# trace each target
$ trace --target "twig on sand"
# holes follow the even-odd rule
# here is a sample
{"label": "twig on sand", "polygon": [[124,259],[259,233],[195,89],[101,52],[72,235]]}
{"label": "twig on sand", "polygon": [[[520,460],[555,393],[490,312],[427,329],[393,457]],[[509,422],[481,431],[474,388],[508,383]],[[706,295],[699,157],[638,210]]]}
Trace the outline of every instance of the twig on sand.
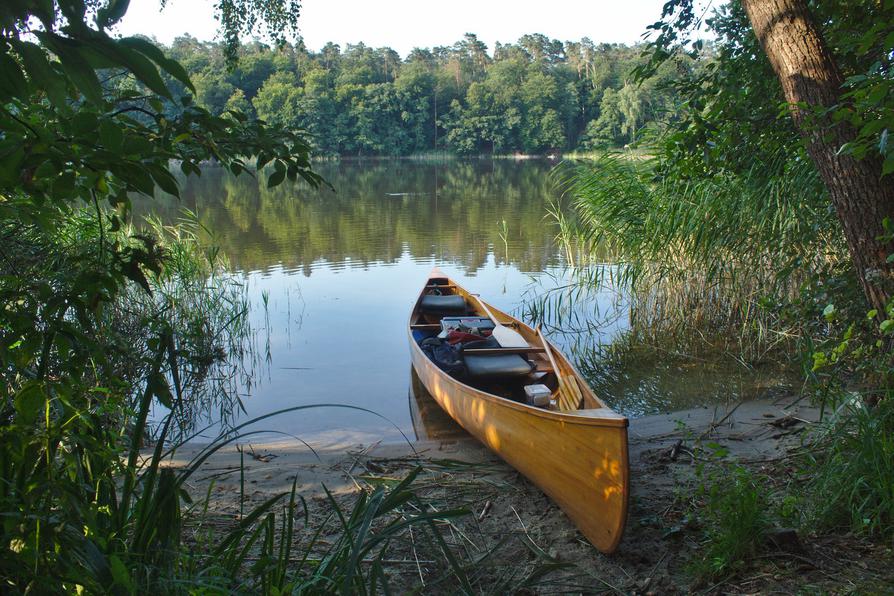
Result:
{"label": "twig on sand", "polygon": [[411,542],[411,548],[416,565],[422,587],[423,586],[424,588],[425,584],[424,578],[421,567],[418,557],[416,549],[412,526],[408,526]]}
{"label": "twig on sand", "polygon": [[381,439],[369,445],[355,455],[353,460],[350,466],[347,471],[348,474],[350,474],[359,462],[360,458],[364,456],[369,453],[372,449],[376,448],[381,442]]}
{"label": "twig on sand", "polygon": [[708,428],[700,435],[699,439],[703,439],[712,433],[728,419],[732,416],[732,415],[744,402],[744,400],[741,400],[729,411],[726,414],[721,420],[716,423],[712,421]]}
{"label": "twig on sand", "polygon": [[539,545],[533,540],[529,534],[527,529],[519,514],[513,505],[510,505],[510,507],[517,518],[520,524],[527,539],[539,549],[540,549]]}
{"label": "twig on sand", "polygon": [[665,551],[653,567],[648,576],[646,580],[651,582],[658,568],[667,556],[669,551]]}
{"label": "twig on sand", "polygon": [[479,522],[483,520],[486,515],[489,511],[493,503],[489,500],[486,502],[477,518]]}

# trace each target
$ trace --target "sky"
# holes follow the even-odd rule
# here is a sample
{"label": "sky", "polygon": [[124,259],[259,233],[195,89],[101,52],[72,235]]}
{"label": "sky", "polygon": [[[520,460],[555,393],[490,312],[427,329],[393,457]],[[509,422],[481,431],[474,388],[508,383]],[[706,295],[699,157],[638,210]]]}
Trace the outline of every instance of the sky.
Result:
{"label": "sky", "polygon": [[[468,32],[476,34],[492,51],[496,42],[510,43],[527,33],[538,33],[564,41],[588,37],[596,43],[634,43],[640,40],[646,26],[658,20],[664,0],[450,0],[446,2],[430,2],[423,0],[303,0],[299,23],[301,34],[308,49],[318,52],[329,40],[340,45],[361,42],[373,47],[390,47],[405,57],[415,47],[430,47],[454,44]],[[217,25],[213,17],[213,0],[168,0],[166,8],[160,12],[160,0],[131,0],[128,12],[116,30],[123,35],[141,34],[155,37],[160,43],[169,44],[175,37],[188,33],[201,40],[215,40]]]}

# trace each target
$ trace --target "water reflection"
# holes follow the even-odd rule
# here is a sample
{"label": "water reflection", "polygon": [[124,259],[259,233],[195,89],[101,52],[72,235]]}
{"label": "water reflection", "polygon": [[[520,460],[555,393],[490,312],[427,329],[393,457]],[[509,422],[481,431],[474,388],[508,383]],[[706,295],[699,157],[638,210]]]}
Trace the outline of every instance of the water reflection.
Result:
{"label": "water reflection", "polygon": [[445,412],[438,404],[422,383],[412,365],[410,371],[409,398],[409,406],[415,439],[421,441],[436,441],[455,440],[460,438],[469,437],[468,433]]}
{"label": "water reflection", "polygon": [[[545,321],[544,330],[575,362],[609,405],[633,416],[726,399],[730,391],[726,371],[707,379],[702,371],[627,369],[610,378],[592,358],[595,348],[612,342],[628,328],[628,313],[623,293],[613,280],[614,265],[602,266],[584,300],[575,290],[553,239],[557,230],[545,216],[551,196],[549,172],[553,164],[543,161],[443,161],[320,162],[317,170],[334,185],[335,191],[288,184],[272,189],[252,176],[230,177],[221,168],[205,167],[201,177],[182,180],[183,201],[164,195],[134,203],[135,215],[151,213],[170,223],[178,218],[184,206],[194,212],[228,259],[234,272],[249,287],[250,323],[256,334],[249,361],[254,377],[240,389],[246,419],[291,406],[326,403],[359,406],[382,414],[387,420],[365,412],[327,408],[308,410],[265,420],[264,428],[328,444],[368,443],[375,440],[398,441],[419,431],[430,437],[450,437],[458,429],[410,379],[410,408],[407,404],[409,355],[406,332],[407,318],[427,273],[435,264],[468,289],[488,298],[495,306],[531,321]],[[682,394],[674,388],[688,386]]]}
{"label": "water reflection", "polygon": [[[244,271],[267,271],[275,267],[308,275],[321,266],[335,269],[396,264],[405,252],[413,260],[457,264],[469,275],[479,270],[492,252],[497,265],[509,263],[521,271],[539,272],[560,262],[552,242],[556,229],[544,220],[550,191],[548,176],[552,163],[545,161],[451,161],[440,163],[392,160],[365,162],[325,162],[318,164],[318,170],[336,189],[313,189],[304,184],[285,184],[271,189],[248,175],[229,177],[221,168],[207,167],[199,178],[182,179],[183,201],[161,194],[151,202],[141,202],[135,207],[173,221],[183,207],[193,210],[237,268]],[[506,243],[499,226],[506,220]]]}

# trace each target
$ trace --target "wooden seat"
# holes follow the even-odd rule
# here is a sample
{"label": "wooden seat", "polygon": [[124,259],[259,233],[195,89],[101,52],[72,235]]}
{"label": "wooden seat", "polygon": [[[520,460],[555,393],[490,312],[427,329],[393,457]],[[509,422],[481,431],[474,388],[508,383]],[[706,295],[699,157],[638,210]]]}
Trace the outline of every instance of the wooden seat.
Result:
{"label": "wooden seat", "polygon": [[463,315],[467,313],[468,309],[465,299],[461,296],[453,294],[447,295],[442,295],[428,294],[422,296],[420,303],[420,310],[424,313],[428,314],[451,315]]}
{"label": "wooden seat", "polygon": [[518,348],[512,347],[496,347],[492,348],[470,348],[462,350],[464,354],[473,355],[490,355],[513,354],[543,353],[545,349],[537,347]]}
{"label": "wooden seat", "polygon": [[481,379],[504,379],[522,377],[526,376],[532,372],[533,364],[516,354],[509,354],[485,356],[466,356],[464,351],[463,358],[466,367],[466,371],[469,377]]}

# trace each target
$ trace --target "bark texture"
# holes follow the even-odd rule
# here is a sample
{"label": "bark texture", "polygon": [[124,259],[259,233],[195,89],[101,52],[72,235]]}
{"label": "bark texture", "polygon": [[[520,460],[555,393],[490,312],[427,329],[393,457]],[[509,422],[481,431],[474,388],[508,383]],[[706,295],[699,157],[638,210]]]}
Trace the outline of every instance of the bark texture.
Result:
{"label": "bark texture", "polygon": [[842,91],[843,77],[819,30],[812,20],[805,0],[741,0],[754,30],[780,82],[795,122],[807,145],[808,152],[815,163],[826,186],[843,227],[853,261],[864,291],[871,305],[882,313],[887,300],[891,295],[894,278],[892,266],[886,263],[887,255],[894,252],[893,244],[880,242],[876,239],[883,234],[882,221],[887,217],[894,221],[894,178],[881,179],[882,161],[876,155],[859,161],[848,154],[839,154],[840,147],[856,138],[856,131],[848,124],[832,122],[826,110],[839,102]]}

